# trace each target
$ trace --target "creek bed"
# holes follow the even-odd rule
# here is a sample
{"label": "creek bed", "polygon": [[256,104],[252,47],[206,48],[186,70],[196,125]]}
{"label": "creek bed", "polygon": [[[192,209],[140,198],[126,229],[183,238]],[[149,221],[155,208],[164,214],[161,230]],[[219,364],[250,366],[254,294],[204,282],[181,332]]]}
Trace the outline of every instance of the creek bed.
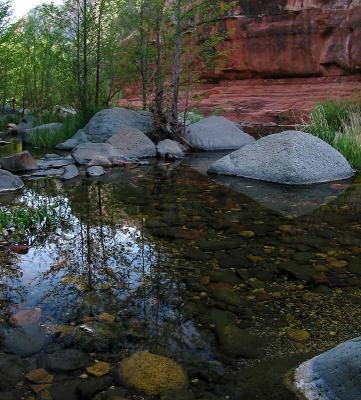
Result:
{"label": "creek bed", "polygon": [[[2,351],[7,354],[0,354],[0,391],[13,393],[15,399],[31,395],[33,389],[22,373],[44,366],[48,359],[69,349],[81,349],[94,360],[109,362],[114,372],[119,361],[132,352],[146,350],[173,358],[185,368],[190,378],[190,388],[196,399],[208,400],[217,399],[292,399],[296,396],[283,383],[284,375],[303,360],[343,341],[360,335],[361,304],[361,177],[348,181],[302,188],[293,188],[232,178],[207,178],[205,168],[219,155],[200,154],[188,157],[181,163],[170,164],[159,162],[122,169],[115,169],[100,180],[85,179],[64,183],[55,179],[27,181],[25,192],[6,202],[47,208],[53,221],[27,238],[28,254],[15,254],[1,248],[1,291],[0,330]],[[70,368],[54,373],[53,396],[56,400],[56,387],[62,384],[63,398],[75,398],[72,382],[84,377],[85,368]],[[152,399],[125,388],[115,378],[109,382],[128,399]],[[19,366],[12,381],[3,379],[10,364]],[[29,313],[30,322],[21,320],[22,309]],[[21,316],[17,326],[13,323],[15,315]]]}

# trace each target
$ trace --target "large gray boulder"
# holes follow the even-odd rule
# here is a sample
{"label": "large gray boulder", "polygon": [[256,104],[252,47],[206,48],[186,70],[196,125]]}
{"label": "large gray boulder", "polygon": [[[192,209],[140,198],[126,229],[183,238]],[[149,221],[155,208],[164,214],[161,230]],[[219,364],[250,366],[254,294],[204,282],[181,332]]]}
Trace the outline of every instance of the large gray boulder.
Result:
{"label": "large gray boulder", "polygon": [[221,116],[212,116],[190,125],[186,137],[191,147],[197,150],[208,151],[212,151],[232,149],[238,149],[245,145],[255,142],[255,139],[243,131],[233,122]]}
{"label": "large gray boulder", "polygon": [[360,377],[361,365],[361,337],[345,342],[330,350],[302,364],[296,369],[294,377],[294,384],[297,390],[308,400],[359,400],[361,397],[361,381]]}
{"label": "large gray boulder", "polygon": [[64,124],[55,122],[54,123],[50,123],[37,126],[30,129],[25,130],[23,134],[23,141],[26,143],[31,143],[32,141],[32,134],[49,135],[55,134],[57,131],[61,130],[64,126]]}
{"label": "large gray boulder", "polygon": [[168,156],[176,158],[180,158],[184,157],[184,153],[180,145],[177,141],[166,139],[167,140],[160,141],[157,146],[157,152],[158,156],[162,157],[166,157]]}
{"label": "large gray boulder", "polygon": [[33,159],[32,155],[27,151],[25,151],[20,153],[16,153],[10,156],[6,157],[0,158],[0,168],[2,168],[9,171],[16,172],[24,171],[33,170],[37,169],[37,161]]}
{"label": "large gray boulder", "polygon": [[141,158],[152,157],[156,156],[156,146],[143,132],[138,129],[132,128],[123,128],[125,129],[120,129],[117,133],[108,139],[107,142],[119,150],[120,153],[129,158]]}
{"label": "large gray boulder", "polygon": [[24,185],[23,181],[18,177],[12,174],[11,172],[3,170],[0,169],[0,193],[12,191],[15,191],[21,189]]}
{"label": "large gray boulder", "polygon": [[80,143],[86,142],[87,141],[95,143],[103,143],[123,129],[130,128],[137,129],[144,133],[150,133],[153,129],[153,118],[151,112],[142,111],[138,111],[122,108],[112,108],[103,110],[95,114],[84,128],[77,132],[75,136],[57,147],[59,149],[68,150],[73,148]]}
{"label": "large gray boulder", "polygon": [[90,143],[89,142],[80,144],[73,150],[72,155],[77,164],[83,165],[87,165],[94,159],[101,157],[107,159],[111,162],[124,158],[120,151],[108,143]]}
{"label": "large gray boulder", "polygon": [[213,163],[207,172],[225,175],[231,175],[283,184],[298,185],[303,185],[348,179],[353,176],[354,171],[343,155],[325,142],[308,133],[296,131],[288,131],[268,136],[258,140],[255,144],[246,146]]}
{"label": "large gray boulder", "polygon": [[84,143],[88,142],[88,140],[86,134],[81,130],[80,130],[71,138],[62,143],[57,145],[56,148],[59,150],[63,150],[68,151],[72,150],[77,146],[82,143]]}

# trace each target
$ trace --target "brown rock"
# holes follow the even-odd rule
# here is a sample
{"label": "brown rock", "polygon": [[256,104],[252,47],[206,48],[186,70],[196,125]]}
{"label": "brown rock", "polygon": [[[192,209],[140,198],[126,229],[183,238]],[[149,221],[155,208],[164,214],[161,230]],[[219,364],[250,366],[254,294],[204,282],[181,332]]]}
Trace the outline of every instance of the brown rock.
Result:
{"label": "brown rock", "polygon": [[37,169],[37,163],[28,151],[23,152],[19,153],[6,157],[0,158],[0,164],[3,169],[13,172],[32,170]]}
{"label": "brown rock", "polygon": [[50,384],[53,380],[53,375],[49,374],[45,369],[40,368],[40,369],[33,370],[26,374],[25,377],[30,381],[37,384]]}
{"label": "brown rock", "polygon": [[20,254],[24,255],[28,253],[29,249],[30,248],[26,245],[20,244],[16,244],[18,245],[14,245],[10,246],[10,251],[16,254]]}
{"label": "brown rock", "polygon": [[15,326],[24,326],[34,324],[38,322],[41,316],[41,309],[39,308],[34,308],[36,309],[24,310],[20,310],[10,317],[10,323]]}

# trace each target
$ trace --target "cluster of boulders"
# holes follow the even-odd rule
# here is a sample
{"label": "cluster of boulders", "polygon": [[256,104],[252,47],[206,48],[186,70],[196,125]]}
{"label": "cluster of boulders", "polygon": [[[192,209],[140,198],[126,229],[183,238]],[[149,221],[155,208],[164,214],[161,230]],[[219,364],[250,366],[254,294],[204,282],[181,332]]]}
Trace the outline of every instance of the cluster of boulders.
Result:
{"label": "cluster of boulders", "polygon": [[[340,153],[323,141],[307,133],[296,131],[289,131],[271,135],[257,141],[241,129],[240,125],[219,116],[212,116],[188,125],[185,140],[192,149],[200,151],[235,150],[234,152],[215,162],[209,169],[208,173],[236,176],[283,184],[302,185],[348,179],[354,174],[352,167]],[[122,108],[104,109],[94,115],[87,125],[68,140],[58,145],[57,150],[72,151],[71,156],[63,157],[52,155],[37,163],[27,151],[0,160],[0,164],[5,171],[16,172],[38,170],[32,174],[38,177],[56,175],[61,176],[65,179],[71,179],[79,175],[79,169],[74,164],[87,167],[87,175],[92,176],[100,176],[105,173],[105,169],[114,166],[122,166],[128,163],[136,162],[140,159],[158,156],[164,158],[179,159],[184,156],[184,149],[180,143],[167,139],[155,145],[148,136],[154,128],[153,119],[151,112],[133,110]],[[36,131],[48,135],[62,128],[62,124],[54,123],[33,127],[31,116],[25,116],[20,124],[12,129],[23,135],[25,142],[29,141],[30,134]],[[1,185],[5,191],[7,187],[18,188],[19,184],[11,186],[10,182],[16,182],[14,178]]]}

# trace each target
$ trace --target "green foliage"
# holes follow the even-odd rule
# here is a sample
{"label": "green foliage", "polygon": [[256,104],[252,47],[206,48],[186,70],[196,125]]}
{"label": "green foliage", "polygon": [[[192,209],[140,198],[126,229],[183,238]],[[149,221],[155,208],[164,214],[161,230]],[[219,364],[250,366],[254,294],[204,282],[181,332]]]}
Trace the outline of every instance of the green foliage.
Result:
{"label": "green foliage", "polygon": [[0,206],[0,234],[5,231],[9,232],[7,238],[12,240],[19,241],[27,239],[32,233],[49,227],[55,223],[56,216],[54,211],[52,211],[50,207],[43,205],[36,208],[31,208],[24,205],[18,205],[11,208]]}
{"label": "green foliage", "polygon": [[317,104],[311,112],[309,117],[309,121],[305,124],[304,130],[315,135],[328,143],[342,153],[354,168],[361,170],[361,109],[357,101],[334,101],[330,100],[323,103]]}
{"label": "green foliage", "polygon": [[63,128],[57,131],[51,132],[44,134],[44,132],[34,130],[30,135],[32,144],[36,147],[47,149],[54,148],[56,145],[65,141],[72,137],[78,130],[82,128],[88,123],[90,119],[98,110],[94,109],[88,109],[87,111],[71,116],[65,117],[61,117],[57,114],[51,113],[45,113],[35,119],[35,126],[45,124],[56,121],[63,123]]}

